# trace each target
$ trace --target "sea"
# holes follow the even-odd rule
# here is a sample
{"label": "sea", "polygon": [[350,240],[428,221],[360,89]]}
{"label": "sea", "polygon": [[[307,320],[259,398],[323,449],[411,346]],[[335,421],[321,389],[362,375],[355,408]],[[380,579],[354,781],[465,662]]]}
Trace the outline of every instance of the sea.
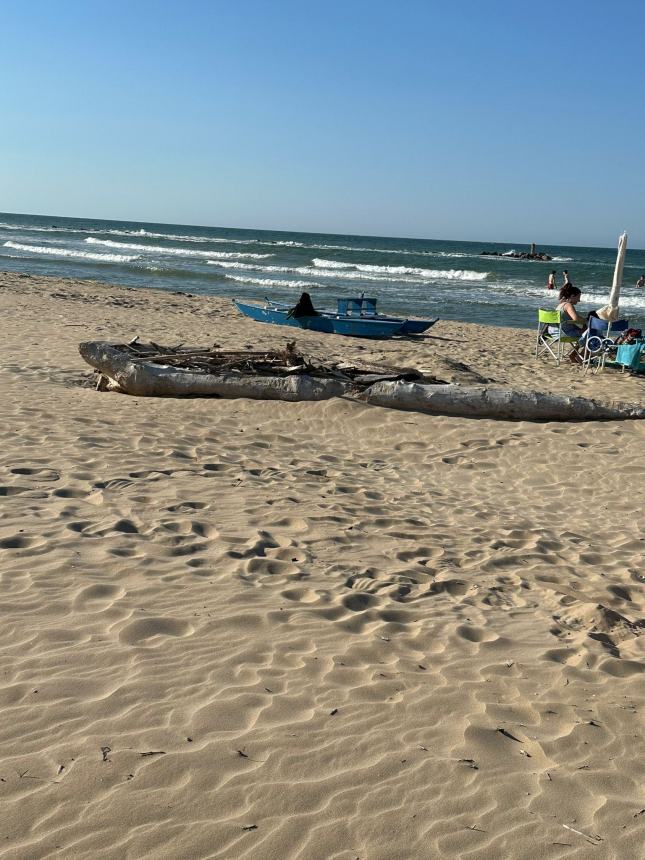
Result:
{"label": "sea", "polygon": [[[562,285],[565,268],[572,282],[582,290],[581,310],[601,307],[607,300],[616,258],[616,248],[560,246],[537,246],[553,257],[552,262],[522,260],[502,255],[528,250],[527,246],[509,242],[484,242],[288,232],[188,225],[99,220],[0,213],[0,270],[58,277],[90,279],[137,288],[148,287],[177,292],[245,299],[269,299],[294,303],[301,292],[309,292],[316,307],[335,307],[335,298],[362,295],[376,297],[381,312],[517,327],[534,327],[537,308],[555,306],[558,295],[545,289],[550,270],[557,269],[557,285]],[[645,290],[634,285],[645,269],[645,251],[628,248],[621,297],[622,316],[639,328],[645,327]],[[482,251],[496,252],[502,256],[482,255]]]}

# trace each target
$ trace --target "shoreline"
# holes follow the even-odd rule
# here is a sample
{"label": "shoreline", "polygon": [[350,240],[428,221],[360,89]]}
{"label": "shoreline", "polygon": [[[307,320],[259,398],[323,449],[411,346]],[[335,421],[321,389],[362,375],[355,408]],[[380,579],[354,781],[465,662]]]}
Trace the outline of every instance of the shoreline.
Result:
{"label": "shoreline", "polygon": [[[144,340],[149,337],[167,342],[196,343],[197,331],[203,331],[204,343],[217,342],[223,348],[243,348],[249,344],[262,348],[281,348],[294,339],[300,348],[320,357],[376,361],[401,366],[411,365],[447,382],[491,384],[552,393],[571,394],[603,400],[641,401],[645,390],[645,379],[611,371],[595,376],[583,376],[579,369],[564,363],[558,368],[551,362],[533,357],[535,330],[440,319],[426,335],[402,339],[378,340],[345,337],[259,323],[244,317],[234,308],[232,299],[150,287],[131,287],[73,278],[40,277],[25,273],[0,272],[0,291],[25,297],[37,303],[52,302],[73,317],[79,340],[128,340],[137,335]],[[168,313],[168,330],[164,332],[161,321],[157,320],[154,333],[134,329],[132,317],[126,310],[136,308],[143,310],[149,307],[157,314]],[[112,311],[113,317],[103,318],[101,327],[93,326],[83,313],[90,299]],[[73,339],[66,337],[70,361],[74,352]],[[191,320],[196,323],[191,334]],[[210,319],[212,326],[203,325]]]}
{"label": "shoreline", "polygon": [[642,401],[643,380],[608,372],[586,380],[573,368],[534,361],[532,331],[441,321],[420,341],[366,341],[263,325],[237,315],[228,300],[75,280],[0,273],[2,340],[0,575],[3,586],[0,770],[5,839],[0,853],[23,860],[58,852],[65,857],[266,858],[505,857],[562,857],[558,843],[570,844],[569,857],[586,858],[590,839],[600,860],[638,856],[645,821],[639,796],[638,720],[645,701],[642,573],[645,553],[639,517],[645,422],[532,423],[422,415],[340,400],[309,402],[146,398],[94,391],[76,345],[82,340],[126,341],[136,335],[162,343],[217,343],[223,348],[280,348],[293,339],[305,353],[415,366],[461,382],[477,379],[590,397]]}
{"label": "shoreline", "polygon": [[[378,297],[380,310],[396,316],[439,317],[448,320],[521,329],[535,326],[537,306],[556,304],[546,288],[546,265],[558,270],[567,265],[574,283],[582,288],[584,306],[589,309],[605,305],[615,264],[615,252],[608,249],[553,247],[547,249],[553,261],[536,266],[510,256],[523,254],[523,246],[450,241],[334,236],[205,228],[177,225],[171,228],[137,223],[6,216],[6,224],[0,224],[0,251],[7,254],[0,268],[39,276],[94,280],[139,288],[158,287],[226,298],[256,299],[267,294],[281,302],[294,302],[303,289],[310,292],[317,307],[333,307],[338,296],[356,294],[364,290]],[[645,265],[644,254],[630,248],[626,263],[622,301],[624,313],[637,328],[645,313],[645,295],[633,286]]]}

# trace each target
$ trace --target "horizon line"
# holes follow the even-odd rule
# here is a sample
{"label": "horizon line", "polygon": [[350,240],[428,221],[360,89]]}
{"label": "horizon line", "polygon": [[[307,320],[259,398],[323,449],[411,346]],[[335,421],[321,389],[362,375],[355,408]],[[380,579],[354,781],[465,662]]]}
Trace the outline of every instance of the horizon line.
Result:
{"label": "horizon line", "polygon": [[[434,238],[375,234],[324,232],[319,231],[248,227],[182,223],[177,222],[100,218],[89,216],[75,216],[32,213],[3,212],[0,215],[14,215],[20,217],[32,217],[98,221],[150,225],[193,227],[204,229],[223,230],[243,230],[251,232],[282,233],[290,233],[302,235],[348,237],[374,239],[389,239],[434,242],[468,242],[474,244],[490,244],[531,245],[531,242],[506,240],[501,241],[495,240]],[[600,245],[552,244],[558,248],[592,248],[606,250],[613,250],[612,246]],[[627,250],[640,251],[645,251],[645,249],[628,246]],[[543,247],[539,243],[535,243],[537,248]],[[624,232],[630,232],[622,230],[619,236]]]}

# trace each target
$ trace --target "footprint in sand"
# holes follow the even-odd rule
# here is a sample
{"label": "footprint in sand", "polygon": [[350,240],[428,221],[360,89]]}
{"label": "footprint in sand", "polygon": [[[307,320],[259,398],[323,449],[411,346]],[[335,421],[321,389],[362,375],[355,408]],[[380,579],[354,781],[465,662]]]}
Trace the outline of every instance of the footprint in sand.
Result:
{"label": "footprint in sand", "polygon": [[166,508],[166,510],[172,513],[189,513],[193,511],[205,509],[206,503],[194,501],[185,501]]}
{"label": "footprint in sand", "polygon": [[445,555],[445,551],[443,547],[439,546],[432,547],[422,546],[412,550],[402,550],[397,552],[395,556],[397,560],[405,562],[416,562],[417,564],[426,565]]}
{"label": "footprint in sand", "polygon": [[51,469],[41,468],[17,467],[10,470],[12,474],[23,475],[28,477],[36,481],[58,481],[60,478],[60,474],[56,471]]}
{"label": "footprint in sand", "polygon": [[101,481],[94,483],[93,488],[98,489],[112,491],[117,491],[125,489],[133,485],[133,481],[118,478],[106,481]]}
{"label": "footprint in sand", "polygon": [[53,491],[52,496],[60,498],[69,498],[78,499],[86,497],[87,493],[82,490],[66,488],[61,488]]}
{"label": "footprint in sand", "polygon": [[30,488],[26,487],[12,486],[0,486],[0,497],[5,496],[18,495],[24,492],[29,492]]}
{"label": "footprint in sand", "polygon": [[0,539],[0,549],[25,549],[42,545],[45,541],[40,538],[32,538],[28,536],[19,534]]}
{"label": "footprint in sand", "polygon": [[457,626],[456,631],[457,635],[467,641],[474,643],[491,642],[497,640],[499,637],[494,633],[479,627],[464,624]]}
{"label": "footprint in sand", "polygon": [[275,576],[277,575],[288,576],[296,574],[300,571],[294,564],[276,559],[271,559],[263,557],[251,558],[246,564],[246,570],[247,574],[256,575],[264,575]]}
{"label": "footprint in sand", "polygon": [[367,609],[381,604],[381,599],[373,593],[361,591],[357,591],[343,597],[341,603],[347,609],[353,612],[361,612]]}
{"label": "footprint in sand", "polygon": [[275,550],[291,546],[291,539],[278,535],[274,535],[269,532],[263,531],[259,531],[257,540],[247,542],[247,549],[243,550],[231,550],[227,551],[227,555],[232,558],[238,559],[264,557],[267,555],[267,550]]}
{"label": "footprint in sand", "polygon": [[435,595],[446,593],[452,597],[460,597],[465,595],[470,591],[476,591],[473,585],[463,580],[453,579],[448,579],[444,580],[435,580],[430,586],[427,593]]}
{"label": "footprint in sand", "polygon": [[94,612],[99,612],[109,608],[119,599],[125,595],[125,589],[111,584],[95,584],[82,589],[76,596],[74,600],[74,608],[85,611]]}
{"label": "footprint in sand", "polygon": [[89,520],[83,520],[73,521],[66,524],[66,528],[80,534],[84,537],[97,538],[101,538],[118,535],[139,535],[139,530],[135,523],[128,519],[123,518],[112,522],[105,523],[105,521],[99,523]]}
{"label": "footprint in sand", "polygon": [[210,477],[217,473],[221,472],[225,472],[235,468],[237,464],[221,463],[205,463],[202,467],[204,472],[208,473],[203,477]]}
{"label": "footprint in sand", "polygon": [[288,589],[281,592],[281,596],[292,601],[307,604],[312,604],[320,601],[320,596],[315,590],[308,588],[301,588],[299,589]]}
{"label": "footprint in sand", "polygon": [[190,623],[179,619],[159,617],[151,617],[137,620],[126,624],[119,634],[119,639],[122,643],[132,645],[153,644],[153,640],[162,637],[186,637],[193,633],[194,629]]}

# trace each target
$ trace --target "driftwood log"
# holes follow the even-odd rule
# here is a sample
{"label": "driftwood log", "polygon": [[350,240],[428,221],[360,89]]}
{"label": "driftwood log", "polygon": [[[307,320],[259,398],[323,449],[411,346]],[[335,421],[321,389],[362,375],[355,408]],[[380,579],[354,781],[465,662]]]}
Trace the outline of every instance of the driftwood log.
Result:
{"label": "driftwood log", "polygon": [[169,365],[157,365],[134,356],[103,342],[86,342],[79,345],[79,351],[84,360],[109,380],[110,386],[133,396],[187,397],[192,396],[215,396],[230,398],[268,399],[292,401],[324,400],[345,393],[345,385],[336,379],[321,379],[306,375],[264,376],[228,371],[209,373],[179,369]]}
{"label": "driftwood log", "polygon": [[108,387],[136,396],[186,397],[207,396],[294,401],[314,401],[349,395],[372,405],[427,413],[508,420],[551,421],[626,419],[645,419],[644,407],[617,402],[607,404],[586,398],[477,385],[435,384],[400,381],[374,381],[367,376],[370,385],[360,390],[356,380],[337,372],[330,379],[303,373],[288,373],[284,375],[264,375],[228,370],[203,371],[180,369],[171,365],[157,364],[103,342],[86,342],[79,345],[80,356],[108,380]]}
{"label": "driftwood log", "polygon": [[434,385],[400,382],[377,382],[358,397],[372,404],[391,408],[468,417],[539,421],[559,421],[645,418],[645,408],[619,402],[606,404],[586,398],[505,388],[495,388],[486,386]]}

